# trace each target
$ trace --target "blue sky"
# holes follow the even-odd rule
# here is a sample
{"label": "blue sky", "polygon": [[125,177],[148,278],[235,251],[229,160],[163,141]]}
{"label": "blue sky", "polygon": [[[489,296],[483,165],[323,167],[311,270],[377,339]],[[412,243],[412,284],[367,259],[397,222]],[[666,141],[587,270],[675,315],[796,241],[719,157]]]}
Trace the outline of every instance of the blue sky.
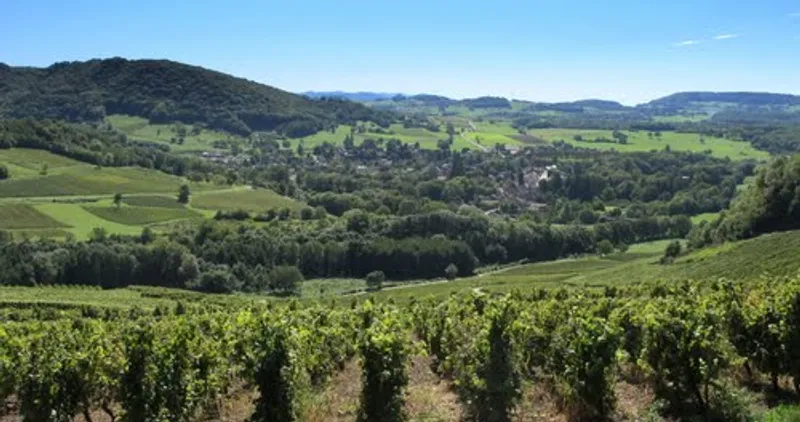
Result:
{"label": "blue sky", "polygon": [[587,0],[546,1],[528,0],[457,1],[307,0],[229,0],[224,2],[199,0],[71,0],[3,0],[0,9],[0,61],[13,65],[46,66],[56,61],[81,60],[98,57],[167,58],[223,71],[292,91],[321,90],[424,92],[463,97],[491,94],[540,101],[556,101],[603,97],[632,105],[680,90],[743,90],[800,93],[800,1],[766,0],[755,2],[735,0],[609,1]]}

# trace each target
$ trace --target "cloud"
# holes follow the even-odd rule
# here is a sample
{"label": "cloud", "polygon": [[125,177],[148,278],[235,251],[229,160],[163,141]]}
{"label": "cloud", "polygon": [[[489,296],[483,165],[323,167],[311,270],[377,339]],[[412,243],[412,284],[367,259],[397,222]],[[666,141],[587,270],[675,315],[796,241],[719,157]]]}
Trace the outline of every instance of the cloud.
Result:
{"label": "cloud", "polygon": [[789,13],[787,16],[790,18],[800,18],[800,12],[792,12],[794,13]]}
{"label": "cloud", "polygon": [[741,35],[737,34],[721,34],[713,37],[713,40],[722,40],[738,38]]}
{"label": "cloud", "polygon": [[688,40],[684,41],[673,44],[673,46],[678,47],[686,47],[694,45],[700,44],[700,41],[696,40]]}

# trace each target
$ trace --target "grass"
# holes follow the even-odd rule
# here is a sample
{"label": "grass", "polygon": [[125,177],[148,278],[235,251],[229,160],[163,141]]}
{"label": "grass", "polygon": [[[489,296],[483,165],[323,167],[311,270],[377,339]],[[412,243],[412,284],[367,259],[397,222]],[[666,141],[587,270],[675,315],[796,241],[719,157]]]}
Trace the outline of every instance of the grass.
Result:
{"label": "grass", "polygon": [[[406,128],[401,124],[393,124],[386,130],[390,133],[380,133],[374,132],[374,128],[363,133],[357,133],[354,137],[354,143],[358,145],[368,138],[376,140],[381,139],[387,140],[392,139],[397,139],[404,143],[412,144],[419,143],[421,148],[426,149],[438,149],[438,140],[448,138],[447,132],[432,132],[423,128]],[[329,131],[322,132],[292,141],[293,148],[295,147],[302,141],[305,148],[312,148],[325,142],[328,142],[335,145],[342,145],[345,138],[351,131],[350,126],[341,125],[333,133]],[[466,140],[457,135],[451,148],[454,150],[460,150],[464,148],[475,149],[479,147]]]}
{"label": "grass", "polygon": [[55,229],[68,227],[47,215],[40,212],[31,205],[22,204],[0,205],[0,229],[10,230],[31,229]]}
{"label": "grass", "polygon": [[145,207],[126,206],[117,208],[113,206],[82,206],[85,210],[102,219],[116,223],[127,225],[144,225],[161,222],[198,217],[202,217],[202,215],[191,210],[183,208],[167,208]]}
{"label": "grass", "polygon": [[[174,152],[197,152],[219,150],[213,146],[216,141],[229,140],[241,142],[243,138],[230,134],[213,130],[203,129],[199,135],[187,134],[182,145],[171,142],[171,138],[178,138],[174,129],[176,126],[172,124],[152,124],[146,119],[140,117],[123,115],[112,115],[106,117],[106,122],[123,132],[131,139],[142,141],[156,142],[168,145]],[[191,125],[185,125],[188,132],[192,129]]]}
{"label": "grass", "polygon": [[123,197],[123,203],[131,206],[152,207],[178,209],[182,209],[185,207],[178,202],[176,196],[145,195],[140,195],[136,196],[129,196]]}
{"label": "grass", "polygon": [[502,144],[512,146],[520,145],[520,142],[512,137],[519,134],[508,122],[473,122],[476,131],[465,132],[464,136],[480,144],[488,147],[492,147],[497,144]]}
{"label": "grass", "polygon": [[710,223],[714,221],[718,218],[720,214],[718,213],[706,213],[697,215],[691,217],[692,223],[695,225],[697,225],[704,221]]}
{"label": "grass", "polygon": [[693,133],[663,132],[660,138],[648,136],[646,131],[624,131],[628,136],[628,144],[581,142],[574,140],[574,136],[579,135],[588,140],[592,140],[599,137],[612,139],[612,131],[606,130],[558,129],[533,129],[528,131],[528,134],[547,141],[553,142],[561,140],[579,147],[607,150],[613,149],[623,152],[630,152],[660,150],[664,150],[668,144],[673,151],[687,151],[699,153],[709,150],[713,156],[735,160],[753,159],[764,160],[769,158],[769,153],[753,148],[751,144],[717,137],[703,137],[704,141],[700,142],[701,136]]}
{"label": "grass", "polygon": [[94,228],[102,227],[109,233],[125,235],[138,235],[142,232],[142,227],[132,226],[118,223],[104,219],[88,211],[79,204],[56,203],[36,204],[36,209],[70,228],[66,230],[73,234],[78,239],[86,239]]}
{"label": "grass", "polygon": [[797,275],[800,270],[800,261],[796,258],[800,253],[800,230],[766,235],[754,239],[726,244],[693,252],[679,258],[673,264],[663,265],[658,263],[669,240],[650,242],[631,246],[627,252],[603,257],[593,256],[517,266],[450,282],[442,281],[429,281],[389,288],[373,294],[378,298],[404,300],[424,296],[445,296],[456,292],[473,289],[502,293],[517,289],[524,291],[537,288],[584,287],[588,288],[660,282],[677,282],[687,280],[709,281],[724,278],[732,280],[748,280],[766,276],[779,277]]}
{"label": "grass", "polygon": [[[87,195],[112,195],[118,192],[123,194],[142,193],[177,193],[179,186],[184,183],[183,179],[156,171],[137,167],[99,168],[84,164],[69,167],[58,174],[50,174],[43,176],[20,179],[12,179],[0,181],[0,198],[45,197]],[[192,184],[193,190],[201,190],[211,187],[207,185]]]}
{"label": "grass", "polygon": [[5,303],[34,303],[80,305],[127,308],[134,306],[146,308],[152,308],[158,305],[167,305],[175,303],[170,300],[149,297],[134,289],[122,289],[102,290],[98,288],[94,288],[79,286],[54,286],[20,287],[0,286],[0,308]]}
{"label": "grass", "polygon": [[782,405],[766,412],[760,420],[764,422],[800,422],[800,405]]}
{"label": "grass", "polygon": [[367,288],[366,282],[362,279],[312,279],[300,283],[300,296],[306,298],[321,298],[340,295],[348,293],[363,291]]}
{"label": "grass", "polygon": [[292,210],[298,210],[303,207],[303,204],[290,198],[278,194],[270,190],[264,189],[241,189],[222,192],[205,193],[194,196],[191,201],[192,206],[200,209],[221,210],[243,210],[257,212],[273,209],[288,208]]}
{"label": "grass", "polygon": [[653,120],[660,122],[678,123],[681,122],[698,122],[705,121],[711,117],[707,114],[694,114],[692,115],[681,115],[655,116]]}

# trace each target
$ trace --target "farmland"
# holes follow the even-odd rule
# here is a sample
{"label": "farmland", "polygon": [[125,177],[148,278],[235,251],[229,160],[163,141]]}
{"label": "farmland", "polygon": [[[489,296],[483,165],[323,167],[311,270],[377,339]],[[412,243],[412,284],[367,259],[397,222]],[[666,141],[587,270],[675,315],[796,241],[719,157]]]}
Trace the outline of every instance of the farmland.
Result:
{"label": "farmland", "polygon": [[[241,187],[218,186],[207,183],[188,183],[198,204],[196,208],[179,204],[176,198],[178,187],[188,182],[184,179],[153,170],[134,167],[96,167],[42,150],[17,149],[0,150],[0,163],[9,169],[10,179],[0,181],[0,229],[10,231],[16,236],[54,238],[63,238],[69,234],[78,239],[85,239],[93,229],[101,227],[111,234],[139,235],[144,227],[179,220],[187,220],[211,216],[216,210],[245,209],[256,211],[286,207],[297,211],[299,203],[268,190],[252,190]],[[118,193],[123,195],[121,206],[112,205],[112,196]]]}
{"label": "farmland", "polygon": [[24,204],[11,204],[9,205],[0,205],[0,229],[8,230],[31,229],[40,229],[61,228],[66,226],[34,208],[33,206]]}
{"label": "farmland", "polygon": [[[107,123],[126,134],[132,140],[155,142],[170,146],[170,150],[180,153],[199,152],[226,149],[218,147],[218,141],[224,141],[231,143],[239,143],[243,141],[241,137],[210,129],[203,129],[198,133],[191,133],[192,126],[186,125],[164,124],[154,124],[141,117],[122,115],[112,115],[105,118]],[[179,136],[177,127],[183,127],[186,132],[182,143],[178,143]]]}
{"label": "farmland", "polygon": [[194,197],[192,201],[192,206],[196,208],[210,210],[242,210],[255,212],[264,211],[271,209],[288,208],[291,210],[297,210],[303,205],[289,198],[279,195],[273,191],[262,189],[237,189],[219,192],[202,193]]}
{"label": "farmland", "polygon": [[84,206],[83,208],[87,211],[102,219],[116,223],[135,226],[182,219],[202,217],[202,215],[193,211],[186,209],[147,207],[124,206],[119,208],[111,206]]}
{"label": "farmland", "polygon": [[[664,150],[668,145],[670,149],[677,151],[686,151],[700,153],[710,151],[712,156],[736,160],[753,159],[762,160],[769,158],[768,152],[757,150],[748,143],[721,138],[704,136],[692,133],[663,132],[658,136],[649,136],[647,131],[623,131],[628,137],[628,143],[624,145],[616,143],[600,142],[593,142],[596,138],[613,139],[611,130],[552,129],[533,129],[526,132],[530,135],[549,142],[562,141],[566,142],[577,147],[607,150],[616,150],[622,152],[633,152],[657,150]],[[576,135],[582,137],[582,141],[575,140]]]}
{"label": "farmland", "polygon": [[[449,138],[443,127],[441,132],[435,132],[422,128],[406,128],[399,124],[393,124],[383,133],[378,132],[374,126],[367,126],[367,131],[354,134],[354,142],[357,146],[365,139],[395,139],[408,144],[419,144],[422,149],[437,149],[439,140]],[[456,150],[480,148],[474,143],[477,139],[482,144],[490,147],[498,143],[509,145],[516,145],[520,143],[509,136],[514,133],[510,126],[487,124],[479,126],[478,131],[474,132],[464,132],[464,136],[471,140],[468,140],[459,135],[455,136],[451,149]],[[347,135],[351,133],[351,126],[340,125],[334,132],[324,131],[292,142],[296,144],[302,142],[305,147],[313,147],[324,142],[328,142],[335,145],[341,145]]]}

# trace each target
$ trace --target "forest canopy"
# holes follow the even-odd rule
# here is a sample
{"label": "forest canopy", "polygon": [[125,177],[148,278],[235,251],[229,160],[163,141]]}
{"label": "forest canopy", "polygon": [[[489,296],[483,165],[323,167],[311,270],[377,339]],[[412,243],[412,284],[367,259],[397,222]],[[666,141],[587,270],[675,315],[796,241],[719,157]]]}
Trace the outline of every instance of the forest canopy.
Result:
{"label": "forest canopy", "polygon": [[125,114],[144,117],[154,123],[181,122],[190,124],[201,123],[213,128],[242,135],[257,131],[274,131],[293,137],[306,136],[338,124],[347,124],[359,121],[370,121],[387,126],[392,117],[386,112],[376,111],[357,103],[335,99],[314,100],[251,81],[202,68],[165,60],[128,60],[114,57],[113,59],[58,63],[46,68],[12,67],[0,64],[0,116],[17,118],[28,117],[82,121],[98,121],[111,114]]}

